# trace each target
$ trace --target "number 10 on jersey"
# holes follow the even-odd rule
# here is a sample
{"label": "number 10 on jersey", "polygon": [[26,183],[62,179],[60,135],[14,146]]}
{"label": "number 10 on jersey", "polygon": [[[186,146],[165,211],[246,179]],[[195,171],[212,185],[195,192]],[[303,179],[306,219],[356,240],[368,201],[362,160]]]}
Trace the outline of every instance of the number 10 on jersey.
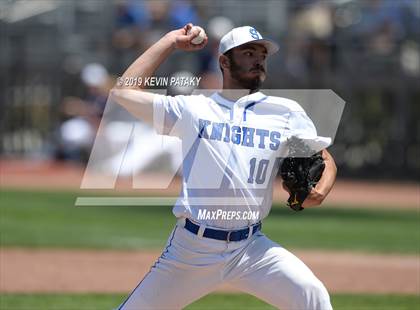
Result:
{"label": "number 10 on jersey", "polygon": [[262,184],[265,182],[269,161],[270,160],[264,159],[263,159],[258,162],[257,163],[257,158],[253,157],[250,161],[250,168],[249,177],[247,181],[248,183],[252,184],[256,183],[257,184]]}

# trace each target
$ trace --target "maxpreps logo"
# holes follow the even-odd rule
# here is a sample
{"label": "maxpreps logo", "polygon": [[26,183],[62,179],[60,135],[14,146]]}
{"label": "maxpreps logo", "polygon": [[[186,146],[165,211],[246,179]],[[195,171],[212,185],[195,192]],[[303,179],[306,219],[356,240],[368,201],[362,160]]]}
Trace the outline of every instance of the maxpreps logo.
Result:
{"label": "maxpreps logo", "polygon": [[236,211],[230,210],[228,211],[220,209],[215,210],[199,209],[198,212],[198,220],[258,220],[259,218],[259,211]]}
{"label": "maxpreps logo", "polygon": [[[245,112],[242,118],[245,123],[235,124],[221,119],[217,122],[197,117],[199,127],[198,137],[182,145],[175,129],[183,128],[182,119],[177,119],[174,124],[170,124],[170,132],[163,135],[157,133],[155,129],[165,129],[165,123],[169,118],[165,117],[166,109],[153,114],[153,118],[148,126],[127,111],[116,102],[113,96],[109,96],[82,181],[80,186],[80,190],[116,189],[118,179],[130,181],[132,189],[153,190],[168,189],[177,173],[181,171],[188,179],[189,171],[181,169],[183,162],[192,163],[202,140],[220,141],[233,146],[237,145],[264,150],[277,151],[281,148],[280,132],[256,127],[250,116],[247,121]],[[302,107],[312,113],[308,115],[313,121],[317,130],[322,136],[334,138],[346,103],[331,90],[292,90],[264,89],[260,91],[267,96],[296,99]],[[245,197],[209,197],[205,196],[189,197],[189,204],[204,208],[209,205],[209,210],[202,210],[200,216],[205,218],[226,219],[234,218],[239,219],[258,218],[258,214],[219,210],[214,211],[210,206],[242,206],[259,207],[265,196]],[[124,197],[119,195],[113,196],[78,196],[75,206],[151,206],[174,205],[179,197],[141,195]],[[266,189],[271,184],[266,181],[271,173],[277,171],[269,166],[269,159],[249,158],[249,178],[235,185],[235,190],[248,188],[249,184],[254,184],[260,189]],[[217,173],[205,183],[208,190],[222,189],[224,173]],[[221,90],[210,89],[196,89],[191,95],[209,97]],[[255,105],[252,113],[266,115],[268,110],[262,105]],[[164,165],[153,163],[154,158],[159,158],[156,162],[161,163],[161,155],[166,156],[170,153],[171,161]],[[248,34],[254,38],[261,38],[260,34],[253,27],[248,27]],[[160,95],[168,95],[166,89],[151,89],[147,91]],[[141,83],[145,80],[134,79],[122,82],[132,85]],[[224,171],[229,163],[228,158],[223,161],[220,171]],[[157,168],[156,175],[150,167]]]}

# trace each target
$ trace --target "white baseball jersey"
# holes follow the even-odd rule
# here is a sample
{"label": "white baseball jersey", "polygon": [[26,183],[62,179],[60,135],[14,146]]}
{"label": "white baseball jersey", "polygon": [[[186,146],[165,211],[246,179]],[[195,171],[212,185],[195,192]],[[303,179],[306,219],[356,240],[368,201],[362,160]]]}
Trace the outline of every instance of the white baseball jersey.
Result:
{"label": "white baseball jersey", "polygon": [[[124,310],[147,309],[180,309],[226,283],[282,309],[301,309],[328,310],[332,309],[327,290],[306,265],[291,253],[266,237],[261,231],[249,235],[247,239],[232,242],[202,237],[206,226],[230,229],[243,228],[266,217],[271,207],[273,177],[277,173],[278,159],[284,156],[286,138],[293,135],[307,140],[314,149],[325,148],[331,140],[318,137],[313,123],[296,102],[283,98],[265,96],[261,93],[255,93],[232,103],[216,93],[211,96],[180,96],[172,97],[154,95],[154,126],[159,133],[181,137],[184,156],[183,169],[183,189],[173,209],[174,214],[179,218],[162,254],[147,274],[118,309]],[[238,218],[199,218],[202,209],[240,212],[251,211],[259,212],[258,217],[250,219]],[[196,235],[185,229],[185,216],[201,224]]]}
{"label": "white baseball jersey", "polygon": [[273,180],[278,170],[280,159],[286,155],[285,141],[288,137],[295,136],[307,140],[313,149],[320,150],[328,146],[332,140],[318,136],[315,126],[300,105],[295,101],[279,97],[267,96],[260,92],[245,96],[235,102],[229,101],[216,92],[208,97],[203,95],[175,96],[154,95],[154,126],[159,134],[178,136],[182,140],[183,162],[183,188],[173,210],[175,217],[187,217],[201,224],[211,227],[230,229],[242,228],[253,224],[268,216],[272,202]]}

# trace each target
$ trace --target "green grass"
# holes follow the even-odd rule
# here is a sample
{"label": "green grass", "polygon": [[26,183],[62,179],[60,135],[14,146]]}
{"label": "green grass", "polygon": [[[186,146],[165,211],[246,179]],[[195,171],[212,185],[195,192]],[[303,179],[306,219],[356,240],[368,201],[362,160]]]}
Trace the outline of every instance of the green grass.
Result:
{"label": "green grass", "polygon": [[123,301],[125,297],[124,295],[108,294],[50,294],[4,294],[0,295],[0,309],[5,310],[81,310],[112,309],[118,307],[119,303]]}
{"label": "green grass", "polygon": [[0,240],[1,246],[48,247],[106,248],[132,249],[137,248],[162,248],[175,222],[170,207],[75,207],[74,203],[77,195],[70,193],[18,192],[2,192],[0,211],[0,227],[1,231]]}
{"label": "green grass", "polygon": [[[124,299],[126,295],[108,294],[33,294],[29,295],[19,294],[4,294],[0,296],[0,310],[72,310],[76,309],[80,310],[115,309]],[[337,294],[332,296],[332,301],[334,309],[345,310],[414,310],[419,309],[420,301],[420,297],[413,295],[367,295],[345,294]],[[185,308],[186,310],[211,309],[276,309],[250,295],[234,294],[212,294],[207,296]]]}
{"label": "green grass", "polygon": [[[170,207],[74,207],[76,193],[13,191],[2,191],[0,201],[0,246],[91,248],[118,248],[123,249],[162,248],[175,222]],[[310,209],[297,213],[285,207],[275,206],[264,223],[263,230],[266,235],[287,248],[350,250],[372,252],[418,254],[420,241],[419,213],[413,210],[336,209],[329,207]]]}

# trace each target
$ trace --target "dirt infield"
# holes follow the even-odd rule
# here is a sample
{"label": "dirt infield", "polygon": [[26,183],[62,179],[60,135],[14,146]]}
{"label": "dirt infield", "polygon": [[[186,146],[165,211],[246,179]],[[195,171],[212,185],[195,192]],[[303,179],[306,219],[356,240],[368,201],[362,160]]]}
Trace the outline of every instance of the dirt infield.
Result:
{"label": "dirt infield", "polygon": [[[0,249],[0,269],[2,276],[0,280],[0,292],[100,292],[104,293],[117,292],[127,292],[134,288],[140,280],[147,272],[160,253],[156,252],[121,251],[66,250],[36,249],[16,249]],[[378,255],[371,255],[340,252],[300,251],[292,251],[304,261],[325,284],[331,292],[362,293],[403,293],[418,294],[420,289],[420,262],[418,256]],[[230,292],[235,292],[234,288],[227,286],[222,286],[219,291]]]}
{"label": "dirt infield", "polygon": [[[348,181],[338,180],[325,202],[339,206],[344,206],[348,205],[373,208],[397,208],[420,209],[420,183],[391,183]],[[0,183],[2,187],[7,188],[31,189],[36,190],[79,190],[84,172],[84,167],[79,165],[53,162],[34,162],[15,160],[0,160]],[[167,190],[148,190],[147,193],[155,193],[160,195],[175,196],[179,193],[181,186],[180,178],[175,178]],[[281,202],[285,202],[287,197],[286,192],[282,189],[280,181],[276,181],[274,191],[274,201]],[[119,193],[132,191],[131,179],[119,179],[116,185],[116,189]],[[158,183],[161,177],[158,175],[145,175],[144,177],[150,184],[154,184]]]}

